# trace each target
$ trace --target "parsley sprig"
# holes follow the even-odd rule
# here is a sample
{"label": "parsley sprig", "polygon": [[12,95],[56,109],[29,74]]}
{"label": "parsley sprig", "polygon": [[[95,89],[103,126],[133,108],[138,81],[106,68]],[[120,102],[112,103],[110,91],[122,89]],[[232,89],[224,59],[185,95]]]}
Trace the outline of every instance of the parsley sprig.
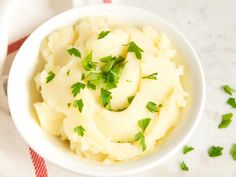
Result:
{"label": "parsley sprig", "polygon": [[46,83],[48,83],[54,79],[55,75],[56,74],[51,71],[50,72],[49,70],[48,75],[46,79]]}
{"label": "parsley sprig", "polygon": [[84,135],[85,130],[83,126],[80,125],[74,128],[74,132],[79,136],[83,137]]}
{"label": "parsley sprig", "polygon": [[142,56],[142,52],[144,52],[143,49],[140,48],[135,42],[131,41],[128,45],[128,52],[134,52],[136,56],[137,59],[141,60]]}
{"label": "parsley sprig", "polygon": [[90,51],[90,52],[85,58],[82,62],[82,65],[83,67],[86,71],[95,70],[97,66],[97,63],[92,61],[92,57],[93,57],[92,51]]}
{"label": "parsley sprig", "polygon": [[80,100],[75,100],[73,104],[73,106],[79,110],[81,113],[84,105],[82,99],[78,99]]}
{"label": "parsley sprig", "polygon": [[225,128],[229,126],[232,121],[233,114],[232,113],[228,113],[223,115],[222,114],[222,119],[219,125],[218,124],[218,128]]}
{"label": "parsley sprig", "polygon": [[108,92],[110,91],[103,89],[105,88],[101,88],[101,92],[100,99],[103,106],[106,107],[109,105],[110,105],[110,100],[112,99],[111,92]]}
{"label": "parsley sprig", "polygon": [[110,32],[111,31],[103,31],[99,33],[98,38],[99,39],[101,39],[108,35]]}
{"label": "parsley sprig", "polygon": [[73,96],[76,97],[76,95],[80,93],[81,90],[85,88],[85,84],[84,84],[80,82],[78,82],[74,83],[71,87]]}
{"label": "parsley sprig", "polygon": [[71,48],[66,51],[72,56],[73,56],[73,55],[77,57],[81,57],[81,54],[79,50],[74,47]]}

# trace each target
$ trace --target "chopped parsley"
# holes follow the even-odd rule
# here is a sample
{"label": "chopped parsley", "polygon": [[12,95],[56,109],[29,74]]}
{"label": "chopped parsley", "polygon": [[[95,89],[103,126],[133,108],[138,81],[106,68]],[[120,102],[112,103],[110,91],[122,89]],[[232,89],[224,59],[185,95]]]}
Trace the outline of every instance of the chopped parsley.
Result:
{"label": "chopped parsley", "polygon": [[219,146],[211,146],[208,150],[208,155],[211,157],[217,157],[222,155],[222,152],[224,148]]}
{"label": "chopped parsley", "polygon": [[184,146],[183,148],[183,152],[182,150],[183,154],[186,154],[191,151],[195,149],[194,148],[190,146]]}
{"label": "chopped parsley", "polygon": [[101,39],[108,35],[110,32],[111,31],[103,31],[99,33],[98,38],[99,39]]}
{"label": "chopped parsley", "polygon": [[232,108],[236,108],[236,103],[235,98],[232,97],[228,99],[227,102],[228,104],[232,106]]}
{"label": "chopped parsley", "polygon": [[105,107],[110,104],[110,100],[112,99],[111,92],[108,92],[110,91],[103,89],[105,88],[101,88],[101,92],[100,99],[103,106]]}
{"label": "chopped parsley", "polygon": [[129,96],[130,97],[127,97],[128,102],[130,105],[133,100],[135,96]]}
{"label": "chopped parsley", "polygon": [[144,118],[146,119],[142,119],[138,121],[138,124],[141,129],[141,131],[136,134],[134,138],[135,141],[139,141],[140,145],[141,146],[143,151],[147,150],[146,149],[145,138],[144,133],[151,120],[150,118]]}
{"label": "chopped parsley", "polygon": [[90,52],[85,58],[82,62],[82,65],[83,67],[86,71],[95,70],[97,66],[97,63],[92,61],[92,56],[93,58],[92,51],[90,51]]}
{"label": "chopped parsley", "polygon": [[145,79],[157,80],[157,74],[159,73],[155,72],[157,73],[153,73],[149,75],[141,77],[144,79]]}
{"label": "chopped parsley", "polygon": [[236,144],[233,144],[231,148],[230,153],[233,159],[236,160]]}
{"label": "chopped parsley", "polygon": [[77,94],[80,93],[81,89],[84,89],[85,88],[85,84],[84,84],[80,82],[77,82],[71,86],[73,96],[76,97]]}
{"label": "chopped parsley", "polygon": [[137,59],[141,60],[142,54],[143,51],[144,53],[143,49],[140,48],[135,42],[131,41],[128,45],[129,45],[128,50],[128,52],[134,52],[136,56]]}
{"label": "chopped parsley", "polygon": [[48,83],[52,80],[54,79],[55,75],[56,74],[51,71],[50,72],[49,70],[48,75],[46,79],[46,83]]}
{"label": "chopped parsley", "polygon": [[190,170],[189,169],[185,162],[183,160],[180,164],[180,166],[181,170],[186,171]]}
{"label": "chopped parsley", "polygon": [[153,113],[153,112],[157,112],[158,111],[156,103],[149,101],[146,105],[146,107],[149,111]]}
{"label": "chopped parsley", "polygon": [[102,73],[98,72],[89,72],[86,76],[87,81],[91,83],[89,84],[92,84],[96,86],[99,85],[104,82],[104,79]]}
{"label": "chopped parsley", "polygon": [[75,100],[73,106],[79,110],[81,113],[84,105],[82,99],[78,100]]}
{"label": "chopped parsley", "polygon": [[69,77],[70,71],[69,69],[66,73],[67,77],[68,75]]}
{"label": "chopped parsley", "polygon": [[139,142],[141,146],[143,151],[147,150],[146,149],[145,138],[143,133],[141,132],[140,132],[136,134],[134,139],[135,141],[139,141]]}
{"label": "chopped parsley", "polygon": [[79,50],[73,47],[67,50],[67,51],[72,57],[73,55],[77,57],[81,57],[81,54]]}
{"label": "chopped parsley", "polygon": [[228,85],[224,85],[223,88],[226,93],[230,95],[232,95],[232,92],[235,92],[236,90],[231,87]]}
{"label": "chopped parsley", "polygon": [[91,90],[96,90],[96,85],[95,85],[89,81],[87,83],[87,87],[93,89]]}
{"label": "chopped parsley", "polygon": [[225,128],[229,126],[232,121],[233,114],[232,113],[228,113],[223,115],[222,114],[222,119],[219,125],[218,124],[218,128]]}
{"label": "chopped parsley", "polygon": [[83,126],[80,125],[74,128],[74,132],[79,136],[83,137],[84,135],[85,130]]}
{"label": "chopped parsley", "polygon": [[81,76],[81,81],[85,79],[85,74],[83,72]]}
{"label": "chopped parsley", "polygon": [[144,133],[151,120],[150,118],[144,118],[146,119],[142,119],[138,121],[138,124],[142,131]]}

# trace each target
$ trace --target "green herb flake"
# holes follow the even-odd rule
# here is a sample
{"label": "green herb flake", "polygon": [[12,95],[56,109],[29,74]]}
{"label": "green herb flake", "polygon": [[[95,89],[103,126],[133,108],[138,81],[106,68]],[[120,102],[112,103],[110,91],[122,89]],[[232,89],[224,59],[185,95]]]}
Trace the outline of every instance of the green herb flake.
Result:
{"label": "green herb flake", "polygon": [[235,159],[236,161],[236,144],[233,144],[231,148],[230,153],[234,161]]}
{"label": "green herb flake", "polygon": [[224,85],[223,88],[226,93],[230,95],[232,95],[232,92],[235,92],[236,90],[231,87],[228,85]]}
{"label": "green herb flake", "polygon": [[102,74],[102,73],[93,72],[89,72],[89,74],[87,74],[86,78],[89,82],[90,80],[90,83],[97,86],[98,85],[99,85],[104,82],[104,78]]}
{"label": "green herb flake", "polygon": [[157,80],[157,74],[159,73],[155,72],[157,73],[153,73],[149,75],[141,77],[144,79],[145,79]]}
{"label": "green herb flake", "polygon": [[84,105],[82,99],[78,100],[75,100],[73,106],[79,110],[81,113]]}
{"label": "green herb flake", "polygon": [[140,132],[136,134],[134,138],[135,141],[139,141],[140,146],[141,146],[143,151],[145,151],[146,150],[145,137],[142,132]]}
{"label": "green herb flake", "polygon": [[67,77],[68,75],[69,77],[70,71],[69,69],[66,73]]}
{"label": "green herb flake", "polygon": [[142,130],[142,132],[146,132],[145,131],[151,120],[150,118],[144,118],[146,119],[142,119],[138,121],[138,124],[139,126]]}
{"label": "green herb flake", "polygon": [[232,106],[232,108],[236,108],[236,103],[235,98],[232,97],[228,99],[227,102],[228,104]]}
{"label": "green herb flake", "polygon": [[55,75],[56,74],[51,71],[50,72],[49,70],[48,75],[46,79],[46,83],[48,83],[54,79]]}
{"label": "green herb flake", "polygon": [[84,89],[85,88],[85,84],[84,84],[80,82],[77,82],[71,86],[73,96],[76,97],[77,94],[80,93],[81,89]]}
{"label": "green herb flake", "polygon": [[101,39],[108,35],[110,32],[111,31],[103,31],[99,33],[98,39]]}
{"label": "green herb flake", "polygon": [[188,171],[189,169],[189,168],[183,160],[180,164],[180,169],[184,171]]}
{"label": "green herb flake", "polygon": [[101,88],[101,93],[100,98],[103,106],[105,107],[110,104],[110,100],[112,99],[111,92],[108,91],[103,88]]}
{"label": "green herb flake", "polygon": [[228,113],[223,115],[222,114],[222,119],[219,125],[218,124],[218,128],[225,128],[229,126],[232,121],[233,114],[232,113]]}
{"label": "green herb flake", "polygon": [[140,48],[135,42],[131,41],[128,45],[129,45],[128,50],[128,52],[134,52],[136,56],[137,59],[141,60],[142,54],[143,51],[144,53],[143,49]]}
{"label": "green herb flake", "polygon": [[153,113],[153,112],[157,112],[158,111],[156,103],[149,101],[146,105],[146,107],[149,111]]}
{"label": "green herb flake", "polygon": [[89,81],[87,83],[87,87],[93,89],[91,90],[96,90],[96,85],[95,85]]}
{"label": "green herb flake", "polygon": [[67,50],[67,51],[72,57],[73,55],[77,57],[81,57],[81,54],[79,50],[73,47]]}
{"label": "green herb flake", "polygon": [[224,148],[219,146],[211,146],[208,150],[208,155],[211,157],[217,157],[222,155],[222,152]]}
{"label": "green herb flake", "polygon": [[74,132],[79,136],[83,137],[84,135],[85,130],[83,126],[80,125],[74,128]]}
{"label": "green herb flake", "polygon": [[82,62],[82,64],[83,68],[87,71],[95,70],[97,66],[97,63],[92,61],[92,56],[93,58],[92,51],[90,51],[90,52],[85,58]]}
{"label": "green herb flake", "polygon": [[130,105],[133,100],[135,96],[129,96],[130,97],[127,97],[128,102]]}
{"label": "green herb flake", "polygon": [[67,104],[68,109],[71,105],[71,103],[67,103]]}
{"label": "green herb flake", "polygon": [[82,82],[85,78],[85,74],[83,72],[81,76],[81,80]]}
{"label": "green herb flake", "polygon": [[184,146],[183,148],[183,152],[182,150],[183,154],[186,154],[191,151],[195,149],[194,148],[190,146]]}

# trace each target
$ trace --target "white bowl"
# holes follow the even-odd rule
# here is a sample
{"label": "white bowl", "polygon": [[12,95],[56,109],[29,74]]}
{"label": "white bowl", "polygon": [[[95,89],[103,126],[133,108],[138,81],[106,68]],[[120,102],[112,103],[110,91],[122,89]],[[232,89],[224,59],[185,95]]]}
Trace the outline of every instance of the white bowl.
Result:
{"label": "white bowl", "polygon": [[[85,6],[80,8],[67,11],[51,19],[42,25],[30,35],[18,52],[15,58],[10,71],[8,86],[8,98],[11,115],[18,130],[27,143],[39,154],[44,158],[66,169],[82,174],[93,176],[118,176],[125,175],[149,169],[161,163],[167,159],[181,148],[193,132],[197,125],[204,105],[205,89],[203,72],[198,58],[194,50],[184,36],[174,27],[165,20],[154,14],[141,9],[127,6],[119,5],[102,4],[102,5]],[[180,122],[171,132],[162,144],[160,148],[154,152],[138,160],[131,161],[123,164],[109,165],[102,165],[79,157],[61,145],[60,140],[47,134],[41,129],[32,112],[32,104],[35,99],[34,91],[32,90],[33,78],[40,69],[35,69],[39,62],[38,56],[40,45],[43,38],[56,29],[74,23],[83,16],[106,16],[113,17],[122,21],[131,23],[135,25],[141,25],[148,24],[154,27],[159,31],[165,32],[185,60],[179,62],[184,66],[185,75],[183,80],[185,89],[190,93],[188,100],[188,105],[183,114]]]}

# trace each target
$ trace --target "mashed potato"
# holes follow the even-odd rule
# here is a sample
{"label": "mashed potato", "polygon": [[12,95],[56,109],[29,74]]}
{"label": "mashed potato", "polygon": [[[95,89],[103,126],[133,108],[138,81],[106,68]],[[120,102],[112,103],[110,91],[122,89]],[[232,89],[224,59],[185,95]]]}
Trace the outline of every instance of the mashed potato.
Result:
{"label": "mashed potato", "polygon": [[155,147],[157,141],[165,136],[170,128],[174,126],[179,120],[181,112],[181,108],[186,106],[185,99],[186,93],[183,89],[180,79],[183,74],[183,67],[178,65],[173,61],[176,51],[172,47],[170,41],[164,33],[158,32],[150,26],[146,26],[139,28],[125,24],[121,24],[110,19],[93,17],[84,19],[72,26],[68,26],[57,30],[52,33],[42,42],[41,49],[41,53],[46,62],[43,71],[35,77],[38,90],[41,94],[43,101],[35,103],[35,107],[42,129],[52,135],[58,136],[63,140],[69,140],[71,150],[83,157],[105,163],[122,162],[130,160],[141,156]]}

